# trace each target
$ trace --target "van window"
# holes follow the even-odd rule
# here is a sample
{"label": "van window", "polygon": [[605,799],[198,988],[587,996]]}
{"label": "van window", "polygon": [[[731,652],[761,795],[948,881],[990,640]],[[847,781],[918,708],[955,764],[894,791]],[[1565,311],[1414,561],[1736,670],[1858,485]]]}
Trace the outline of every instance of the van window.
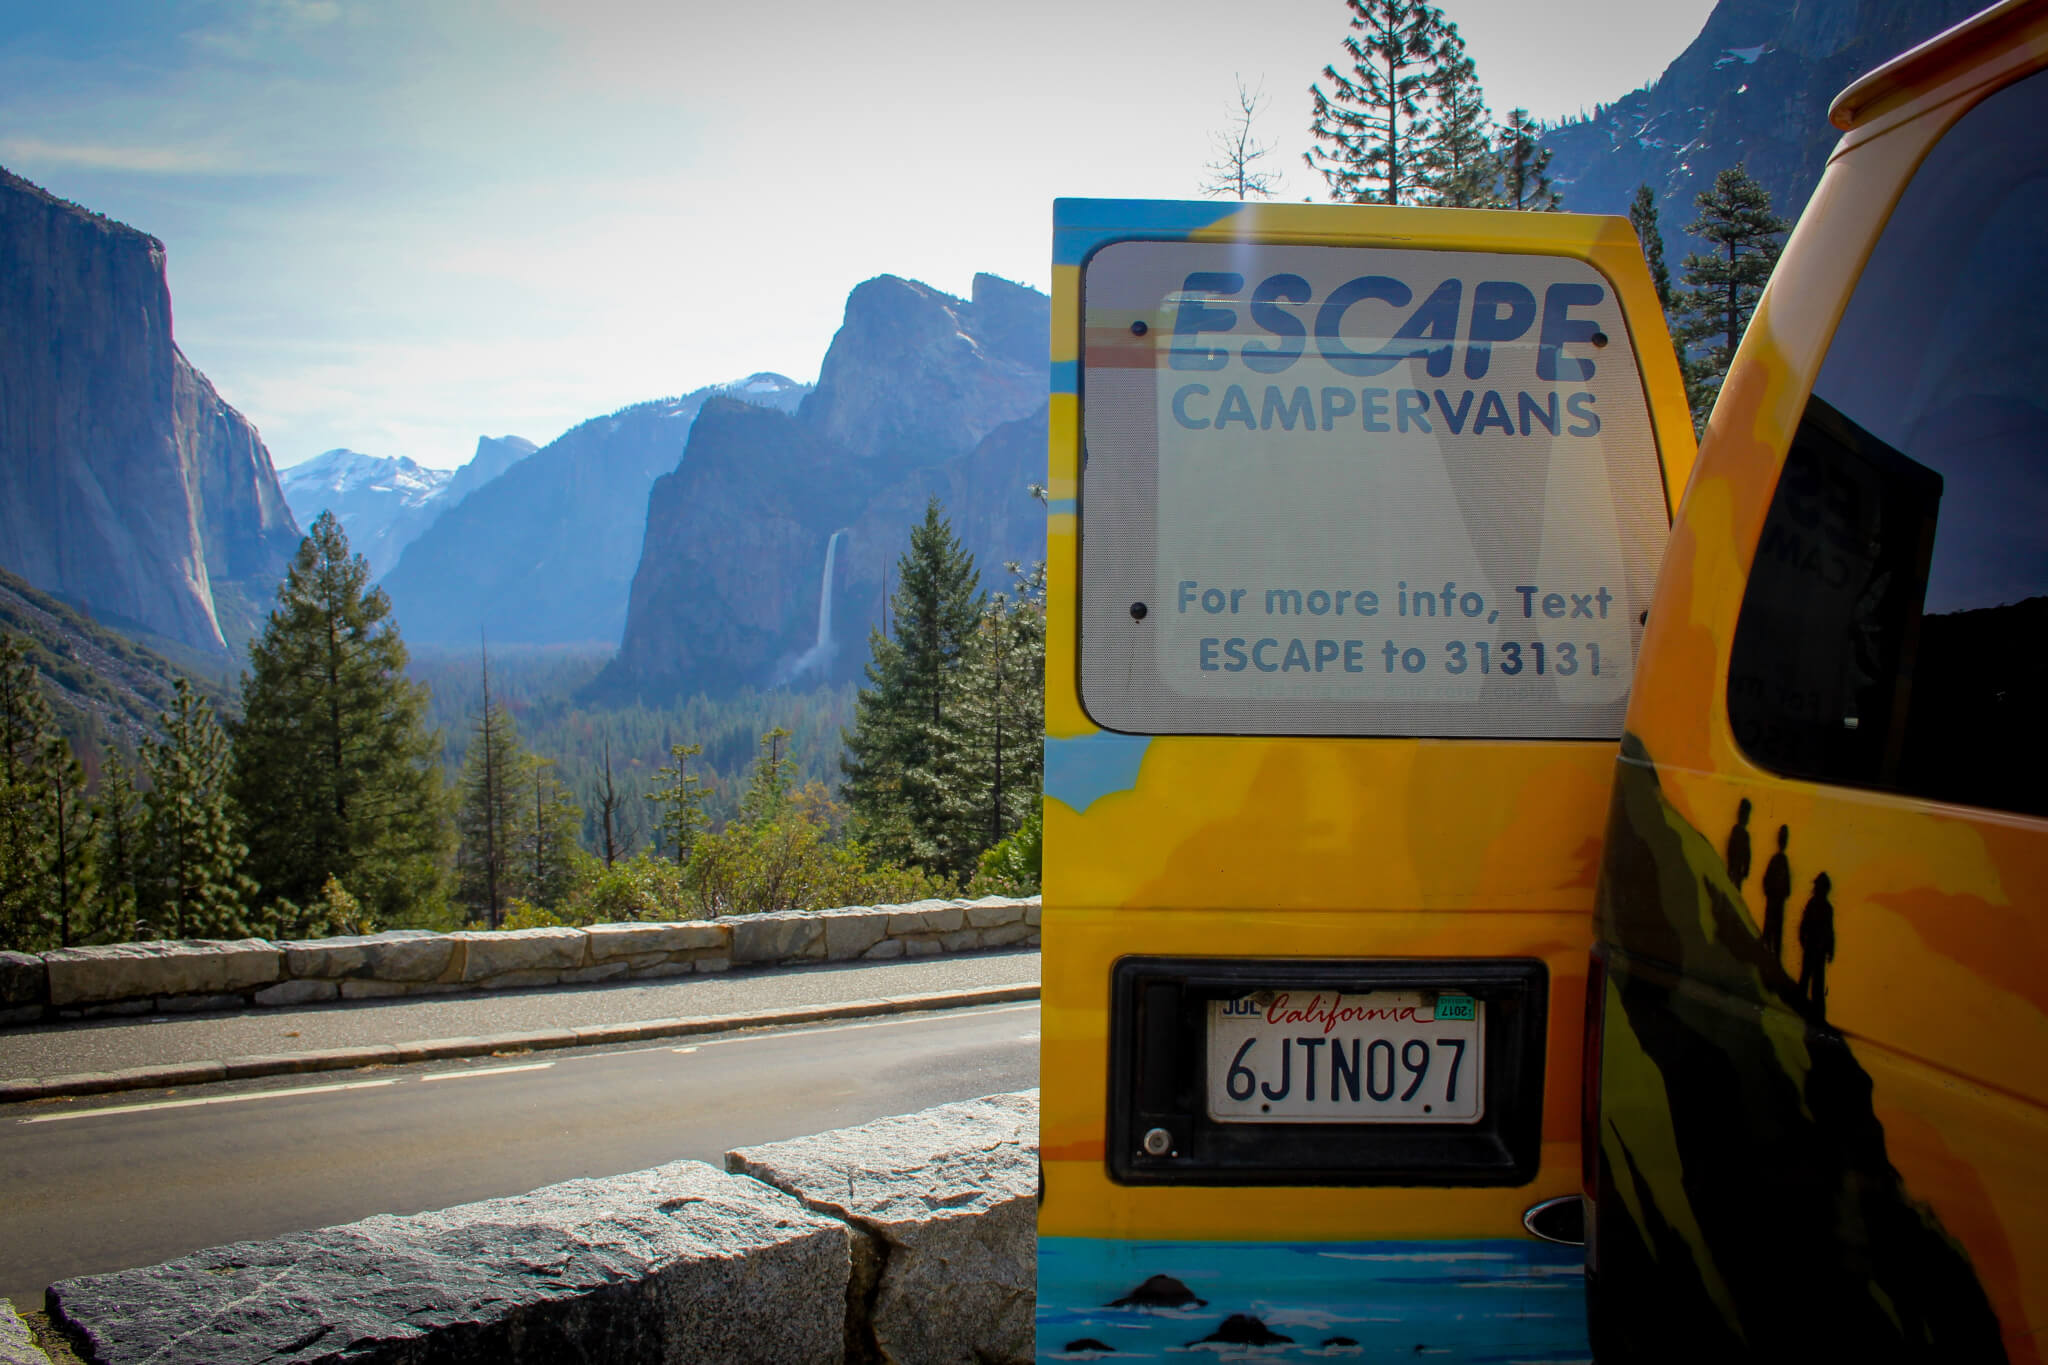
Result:
{"label": "van window", "polygon": [[1122,241],[1098,250],[1084,270],[1081,693],[1090,715],[1104,727],[1138,733],[1364,735],[1614,739],[1620,733],[1647,599],[1669,527],[1661,465],[1629,331],[1613,284],[1584,260],[1550,255],[1204,241]]}
{"label": "van window", "polygon": [[1768,512],[1733,643],[1728,709],[1736,739],[1756,762],[1789,775],[2032,814],[2048,814],[2048,494],[2048,188],[2048,72],[1999,91],[1964,117],[1929,155],[1892,214],[1838,327]]}

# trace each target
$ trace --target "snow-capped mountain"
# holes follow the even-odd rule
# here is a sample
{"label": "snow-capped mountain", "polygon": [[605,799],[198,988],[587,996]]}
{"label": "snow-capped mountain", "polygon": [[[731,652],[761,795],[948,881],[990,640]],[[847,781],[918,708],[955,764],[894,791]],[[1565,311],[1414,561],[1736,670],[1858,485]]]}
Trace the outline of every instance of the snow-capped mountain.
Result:
{"label": "snow-capped mountain", "polygon": [[379,457],[343,448],[332,449],[283,472],[281,482],[287,503],[302,526],[308,526],[323,510],[333,512],[346,532],[352,549],[366,557],[374,576],[380,576],[395,564],[403,550],[444,511],[537,449],[532,443],[516,436],[480,437],[475,455],[461,469],[450,471],[420,465],[409,457]]}

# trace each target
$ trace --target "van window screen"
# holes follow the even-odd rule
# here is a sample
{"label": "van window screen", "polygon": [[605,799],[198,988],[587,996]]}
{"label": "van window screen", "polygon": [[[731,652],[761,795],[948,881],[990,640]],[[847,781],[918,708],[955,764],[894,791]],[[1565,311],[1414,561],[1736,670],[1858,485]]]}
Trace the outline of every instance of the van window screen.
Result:
{"label": "van window screen", "polygon": [[2048,814],[2048,752],[2048,346],[2048,233],[2048,143],[2039,134],[2048,113],[2048,82],[2036,75],[1989,98],[1958,122],[1929,155],[1889,219],[1837,330],[1774,496],[1744,599],[1732,656],[1728,711],[1737,740],[1757,762],[1791,775],[2036,814]]}
{"label": "van window screen", "polygon": [[1609,281],[1582,261],[1546,256],[1369,248],[1132,241],[1098,251],[1084,269],[1081,688],[1086,709],[1105,728],[1141,733],[1611,738],[1619,735],[1649,590],[1669,526],[1658,455],[1629,332]]}

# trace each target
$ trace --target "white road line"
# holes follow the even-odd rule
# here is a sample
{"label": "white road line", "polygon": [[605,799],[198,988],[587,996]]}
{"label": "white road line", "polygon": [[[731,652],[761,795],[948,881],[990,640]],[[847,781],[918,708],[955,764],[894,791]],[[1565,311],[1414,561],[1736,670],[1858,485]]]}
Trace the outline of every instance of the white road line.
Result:
{"label": "white road line", "polygon": [[824,1023],[813,1029],[777,1029],[755,1033],[743,1033],[737,1038],[718,1038],[683,1048],[670,1048],[670,1052],[695,1052],[700,1048],[728,1048],[733,1044],[748,1044],[772,1038],[804,1038],[811,1033],[845,1033],[854,1029],[880,1029],[895,1023],[940,1023],[942,1016],[963,1015],[1013,1015],[1027,1009],[1038,1009],[1038,1005],[998,1005],[989,1009],[970,1009],[935,1011],[921,1011],[912,1015],[898,1015],[892,1019],[857,1019],[848,1023]]}
{"label": "white road line", "polygon": [[549,1069],[553,1066],[553,1061],[470,1070],[450,1071],[431,1074],[420,1077],[421,1081],[437,1081],[450,1079],[500,1075]]}
{"label": "white road line", "polygon": [[394,1086],[396,1081],[391,1079],[301,1087],[239,1094],[106,1107],[28,1117],[16,1121],[26,1124],[44,1123],[128,1113],[234,1103],[247,1101]]}

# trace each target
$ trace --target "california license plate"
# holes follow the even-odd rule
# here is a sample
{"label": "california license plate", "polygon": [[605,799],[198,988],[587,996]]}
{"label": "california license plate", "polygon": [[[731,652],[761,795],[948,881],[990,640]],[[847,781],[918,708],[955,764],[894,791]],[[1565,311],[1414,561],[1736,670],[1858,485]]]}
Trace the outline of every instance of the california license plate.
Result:
{"label": "california license plate", "polygon": [[1484,1113],[1484,1003],[1463,992],[1448,990],[1373,991],[1363,994],[1275,989],[1210,1003],[1207,1075],[1209,1116],[1218,1122],[1471,1123]]}

